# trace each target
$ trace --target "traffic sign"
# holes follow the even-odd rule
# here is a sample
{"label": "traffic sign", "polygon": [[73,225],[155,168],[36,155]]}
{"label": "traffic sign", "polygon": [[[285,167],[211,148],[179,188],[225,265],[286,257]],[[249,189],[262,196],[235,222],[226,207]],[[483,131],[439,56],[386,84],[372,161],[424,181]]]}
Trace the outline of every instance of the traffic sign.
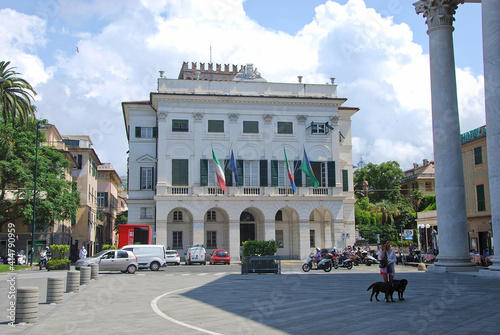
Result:
{"label": "traffic sign", "polygon": [[413,240],[413,229],[405,229],[404,232],[405,240]]}

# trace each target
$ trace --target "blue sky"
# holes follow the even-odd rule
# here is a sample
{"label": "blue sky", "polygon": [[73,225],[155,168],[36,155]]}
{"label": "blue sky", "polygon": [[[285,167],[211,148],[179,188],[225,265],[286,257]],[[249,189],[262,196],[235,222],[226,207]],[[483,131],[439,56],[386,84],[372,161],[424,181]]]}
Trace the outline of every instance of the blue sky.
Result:
{"label": "blue sky", "polygon": [[[424,18],[416,14],[412,1],[402,0],[245,0],[75,0],[21,1],[3,0],[0,4],[0,60],[9,60],[38,91],[36,104],[41,116],[56,125],[62,134],[86,134],[91,136],[102,162],[110,162],[121,175],[125,174],[127,145],[120,102],[148,99],[150,92],[155,90],[159,70],[165,70],[167,77],[176,79],[183,61],[209,62],[211,45],[214,63],[244,64],[253,62],[266,80],[273,82],[296,82],[297,75],[302,75],[306,83],[328,83],[330,77],[335,77],[339,96],[348,98],[346,105],[359,107],[360,111],[352,118],[353,156],[354,164],[362,157],[365,162],[379,163],[395,159],[406,169],[425,158],[433,159],[432,144],[427,29]],[[462,132],[484,125],[484,100],[480,3],[459,5],[456,16],[454,37],[461,124]]]}

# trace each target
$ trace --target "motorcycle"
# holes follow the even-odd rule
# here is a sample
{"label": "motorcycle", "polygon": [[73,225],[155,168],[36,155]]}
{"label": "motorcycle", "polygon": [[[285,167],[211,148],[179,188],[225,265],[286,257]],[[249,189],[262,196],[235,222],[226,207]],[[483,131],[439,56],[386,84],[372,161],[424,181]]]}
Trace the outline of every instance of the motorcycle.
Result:
{"label": "motorcycle", "polygon": [[344,267],[348,269],[348,270],[352,269],[353,265],[353,261],[348,257],[342,256],[338,255],[340,256],[335,257],[333,266],[336,270],[337,269],[340,267]]}
{"label": "motorcycle", "polygon": [[326,272],[330,272],[332,269],[332,262],[330,258],[324,258],[319,262],[315,268],[314,268],[312,263],[313,261],[313,254],[311,254],[306,261],[302,266],[302,270],[305,272],[309,272],[311,270],[323,270]]}
{"label": "motorcycle", "polygon": [[363,253],[362,263],[366,265],[367,266],[371,266],[373,264],[378,264],[379,262],[376,258],[372,256],[367,253]]}
{"label": "motorcycle", "polygon": [[42,270],[44,266],[47,270],[47,263],[49,259],[50,261],[50,256],[49,256],[45,254],[40,254],[39,266],[39,270]]}

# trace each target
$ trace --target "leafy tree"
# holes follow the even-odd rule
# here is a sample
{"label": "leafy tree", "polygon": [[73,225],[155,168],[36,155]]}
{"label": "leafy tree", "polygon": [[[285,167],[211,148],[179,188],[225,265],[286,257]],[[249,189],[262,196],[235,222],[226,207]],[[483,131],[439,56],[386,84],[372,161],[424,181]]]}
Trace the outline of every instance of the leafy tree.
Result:
{"label": "leafy tree", "polygon": [[435,210],[436,208],[436,196],[433,194],[429,195],[427,195],[423,196],[420,203],[418,207],[418,212],[424,211]]}
{"label": "leafy tree", "polygon": [[117,215],[115,220],[114,229],[117,230],[119,229],[119,225],[122,224],[127,224],[128,222],[128,210],[126,211],[124,211],[118,214]]}
{"label": "leafy tree", "polygon": [[382,200],[382,201],[374,205],[371,210],[373,212],[380,213],[380,221],[381,225],[383,225],[389,222],[390,223],[394,223],[394,217],[399,215],[400,213],[399,209],[395,204],[390,202],[386,200]]}
{"label": "leafy tree", "polygon": [[[34,181],[37,120],[27,119],[25,124],[17,123],[0,123],[0,225],[23,217],[26,224],[31,224],[33,220],[33,199]],[[67,220],[75,217],[80,204],[80,194],[73,191],[72,182],[65,179],[65,172],[70,163],[64,155],[51,146],[40,146],[38,150],[38,163],[35,225],[37,230],[46,229],[48,225],[52,225],[56,220]],[[43,132],[39,132],[38,142],[45,142],[45,136]]]}
{"label": "leafy tree", "polygon": [[361,196],[363,188],[363,183],[365,179],[368,183],[370,202],[375,203],[381,202],[383,200],[392,200],[396,198],[400,192],[401,183],[400,179],[404,177],[404,173],[397,161],[389,161],[378,165],[370,163],[355,172],[354,177],[355,189],[357,197]]}
{"label": "leafy tree", "polygon": [[1,116],[6,124],[9,122],[13,123],[17,120],[24,124],[29,118],[34,118],[36,109],[32,104],[33,97],[36,93],[30,84],[26,81],[18,76],[20,73],[14,71],[15,67],[9,67],[10,62],[0,61],[0,104]]}

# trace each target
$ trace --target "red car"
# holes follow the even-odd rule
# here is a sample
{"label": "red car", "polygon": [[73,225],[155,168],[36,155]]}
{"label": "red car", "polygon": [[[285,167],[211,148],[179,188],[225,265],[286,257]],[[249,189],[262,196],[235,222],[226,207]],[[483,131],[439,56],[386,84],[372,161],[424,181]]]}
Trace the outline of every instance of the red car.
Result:
{"label": "red car", "polygon": [[227,250],[217,249],[218,250],[214,250],[210,256],[209,261],[210,264],[230,264],[230,258],[229,254]]}

